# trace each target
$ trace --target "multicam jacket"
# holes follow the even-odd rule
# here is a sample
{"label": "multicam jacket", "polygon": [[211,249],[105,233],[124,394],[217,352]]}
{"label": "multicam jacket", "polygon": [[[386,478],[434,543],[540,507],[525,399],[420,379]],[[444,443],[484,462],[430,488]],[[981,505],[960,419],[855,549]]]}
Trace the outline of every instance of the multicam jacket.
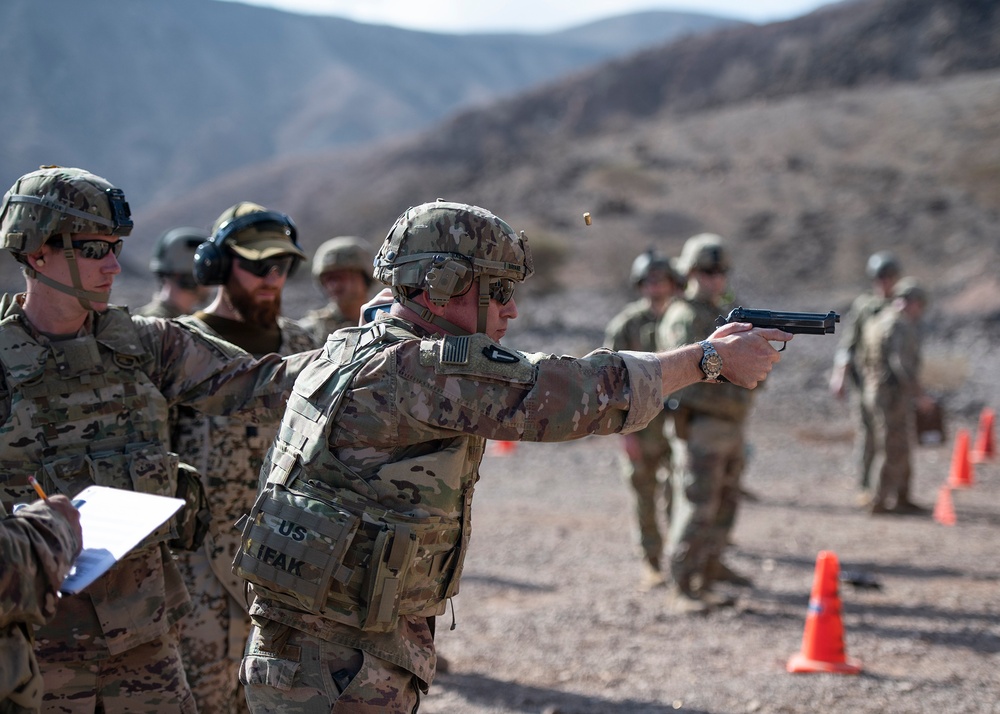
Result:
{"label": "multicam jacket", "polygon": [[[172,447],[182,461],[194,467],[199,473],[209,502],[211,519],[204,543],[200,549],[208,559],[215,576],[238,602],[244,603],[244,582],[232,573],[232,564],[239,541],[239,533],[232,527],[238,518],[249,511],[257,495],[258,479],[262,462],[276,435],[277,425],[261,425],[234,417],[206,415],[187,407],[180,407],[172,430]],[[294,321],[279,316],[278,324],[282,340],[277,354],[290,355],[315,349],[316,343],[312,336]],[[185,317],[180,321],[215,338],[220,337],[208,325],[194,317]],[[199,560],[202,556],[178,551],[174,557],[182,561]]]}
{"label": "multicam jacket", "polygon": [[[452,552],[433,553],[431,566],[457,581],[445,596],[454,594],[461,569],[461,552],[470,531],[471,495],[487,440],[563,441],[594,434],[638,431],[663,407],[660,363],[651,355],[600,350],[581,358],[522,353],[502,346],[481,334],[464,337],[435,337],[398,318],[380,315],[372,325],[340,331],[325,345],[324,355],[298,379],[273,453],[261,474],[294,490],[330,493],[330,501],[351,507],[366,504],[358,537],[372,521],[412,520],[411,534],[428,523],[457,524],[450,532],[455,538]],[[415,674],[426,686],[433,677],[435,657],[428,615],[439,613],[444,601],[428,600],[426,610],[399,617],[391,631],[372,631],[346,624],[352,612],[335,607],[309,612],[255,584],[251,615],[277,621],[393,662]],[[353,350],[345,343],[363,344],[381,330],[389,339],[378,338],[378,348],[355,362],[358,371],[347,382],[340,378],[341,352]],[[321,455],[300,427],[302,417],[315,422],[322,436]],[[272,552],[282,548],[277,532],[267,536]],[[395,541],[388,551],[390,562],[395,556]],[[346,560],[356,571],[366,566]],[[349,579],[342,594],[357,584]],[[323,413],[323,405],[332,405],[332,413]]]}
{"label": "multicam jacket", "polygon": [[339,329],[357,326],[357,321],[348,319],[335,303],[330,303],[323,307],[310,311],[299,321],[300,326],[312,333],[319,344],[323,344],[329,335]]}
{"label": "multicam jacket", "polygon": [[[280,417],[293,378],[315,353],[284,359],[272,354],[258,361],[239,349],[166,320],[130,316],[124,308],[112,307],[102,314],[92,313],[77,337],[53,342],[33,329],[20,307],[21,298],[5,296],[0,305],[0,496],[6,506],[36,498],[26,478],[33,474],[47,492],[73,496],[91,483],[173,497],[177,486],[177,456],[168,450],[168,409],[183,403],[210,413],[243,415],[269,424]],[[62,598],[56,617],[36,632],[36,653],[41,661],[102,660],[159,637],[189,608],[188,597],[165,544],[172,531],[167,523],[82,593]]]}
{"label": "multicam jacket", "polygon": [[9,517],[0,503],[0,621],[0,711],[35,710],[41,706],[42,685],[31,644],[30,625],[40,625],[56,613],[58,587],[69,570],[79,544],[67,521],[44,503],[38,502],[21,509],[16,516]]}

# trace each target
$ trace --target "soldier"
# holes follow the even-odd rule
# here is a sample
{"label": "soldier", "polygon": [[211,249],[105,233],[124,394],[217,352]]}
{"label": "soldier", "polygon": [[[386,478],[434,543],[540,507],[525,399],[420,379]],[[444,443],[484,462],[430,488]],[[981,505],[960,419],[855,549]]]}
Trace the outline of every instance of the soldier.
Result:
{"label": "soldier", "polygon": [[42,683],[32,646],[32,625],[40,625],[55,615],[59,587],[81,549],[82,541],[79,513],[64,495],[55,494],[45,501],[38,501],[18,510],[14,516],[9,517],[0,502],[0,712],[39,711],[42,699]]}
{"label": "soldier", "polygon": [[864,404],[872,418],[874,441],[875,484],[867,507],[870,513],[920,514],[928,511],[910,501],[912,420],[914,407],[925,410],[933,408],[933,400],[923,393],[919,380],[921,353],[919,323],[927,304],[927,293],[911,278],[903,278],[896,283],[891,303],[865,322],[859,348],[862,366]]}
{"label": "soldier", "polygon": [[[17,180],[0,205],[0,243],[23,265],[26,292],[0,301],[0,495],[8,505],[34,492],[27,478],[33,475],[47,492],[72,496],[92,483],[173,497],[179,490],[177,456],[169,451],[168,409],[185,403],[212,414],[237,414],[270,422],[280,417],[293,377],[316,353],[283,359],[274,354],[257,361],[240,349],[172,321],[129,315],[126,309],[108,305],[112,285],[121,268],[116,258],[133,226],[124,193],[103,179],[78,168],[44,167]],[[43,709],[65,712],[192,712],[195,708],[179,656],[176,622],[191,608],[189,599],[166,543],[183,523],[172,519],[80,594],[62,597],[55,618],[37,631],[35,649],[46,688]],[[196,510],[191,506],[181,512],[190,517]]]}
{"label": "soldier", "polygon": [[[208,497],[211,518],[202,548],[174,554],[194,604],[193,611],[181,621],[181,648],[186,675],[200,711],[222,713],[246,710],[246,700],[238,680],[238,669],[250,625],[243,581],[232,574],[232,564],[240,538],[232,524],[254,504],[260,465],[276,434],[276,427],[262,427],[229,417],[203,415],[188,407],[180,407],[173,428],[173,448],[183,461],[197,469]],[[305,255],[297,244],[295,227],[287,216],[244,201],[224,211],[214,224],[211,242],[229,254],[223,268],[211,274],[199,269],[199,277],[220,287],[213,302],[205,310],[179,320],[188,326],[236,345],[258,357],[271,352],[286,355],[313,349],[317,346],[310,333],[280,314],[282,292],[285,282]]]}
{"label": "soldier", "polygon": [[[406,210],[390,231],[375,260],[375,278],[393,287],[396,302],[370,325],[337,331],[326,343],[320,360],[298,378],[276,441],[263,468],[260,496],[249,516],[239,522],[245,543],[233,566],[253,584],[252,628],[240,674],[252,712],[414,712],[435,673],[434,619],[457,592],[471,527],[471,500],[486,439],[560,441],[598,433],[630,432],[643,427],[661,410],[663,394],[702,378],[702,348],[694,344],[667,354],[598,351],[580,359],[524,354],[498,344],[518,312],[512,295],[517,284],[534,272],[527,240],[483,208],[439,201]],[[791,338],[780,330],[752,330],[744,325],[719,329],[711,338],[731,381],[752,388],[779,358],[764,338]]]}
{"label": "soldier", "polygon": [[[709,591],[713,581],[724,581],[743,586],[751,585],[749,579],[731,570],[721,559],[734,523],[740,494],[740,480],[745,464],[745,422],[754,394],[733,384],[717,385],[693,384],[671,395],[677,402],[671,430],[671,446],[674,457],[673,498],[670,527],[671,589],[668,604],[679,613],[697,613],[730,603]],[[728,250],[719,236],[705,233],[694,236],[685,242],[677,267],[688,279],[685,297],[676,300],[668,307],[658,329],[658,344],[665,349],[696,342],[715,330],[715,318],[724,313],[722,300],[727,288],[727,275],[730,265]],[[711,343],[701,342],[707,354],[711,354]]]}
{"label": "soldier", "polygon": [[137,310],[136,314],[153,317],[172,318],[190,314],[207,300],[210,291],[208,287],[200,285],[195,281],[193,274],[194,255],[197,247],[209,237],[206,233],[198,229],[181,227],[172,229],[161,235],[158,240],[150,264],[150,270],[159,278],[159,289],[151,302]]}
{"label": "soldier", "polygon": [[321,245],[314,256],[312,267],[312,275],[330,301],[325,307],[311,311],[300,321],[303,326],[312,332],[320,345],[326,340],[328,335],[340,328],[359,326],[362,305],[366,302],[373,281],[372,274],[373,250],[367,242],[357,237],[342,236],[328,240]]}
{"label": "soldier", "polygon": [[[664,502],[663,513],[669,518],[671,497],[670,474],[670,442],[664,431],[669,412],[663,409],[645,428],[622,437],[626,459],[624,475],[635,493],[639,541],[644,558],[644,574],[638,589],[645,591],[665,584],[661,569],[663,539],[657,520],[661,511],[658,502],[662,495]],[[630,275],[631,286],[640,293],[640,299],[629,304],[613,318],[606,329],[604,344],[607,349],[656,352],[656,327],[671,300],[682,293],[686,283],[668,257],[650,250],[641,254],[634,260]],[[661,467],[666,471],[665,483],[659,480]]]}
{"label": "soldier", "polygon": [[848,392],[852,390],[851,411],[857,426],[858,437],[855,442],[855,460],[860,470],[859,478],[860,498],[863,503],[869,503],[871,496],[869,490],[875,449],[873,417],[862,396],[861,370],[859,347],[866,322],[881,311],[892,299],[893,290],[900,276],[900,264],[893,254],[887,251],[880,251],[871,255],[867,263],[866,272],[872,286],[871,291],[858,296],[853,302],[846,316],[844,333],[836,354],[829,384],[830,391],[837,399],[843,399]]}

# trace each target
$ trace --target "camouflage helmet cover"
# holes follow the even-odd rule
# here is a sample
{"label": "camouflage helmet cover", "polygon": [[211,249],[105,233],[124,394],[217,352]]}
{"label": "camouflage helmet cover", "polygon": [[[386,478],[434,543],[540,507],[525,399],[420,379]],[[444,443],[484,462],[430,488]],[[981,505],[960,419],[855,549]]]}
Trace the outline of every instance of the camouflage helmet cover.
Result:
{"label": "camouflage helmet cover", "polygon": [[651,273],[658,272],[677,285],[683,287],[686,283],[686,278],[678,271],[674,260],[651,249],[637,256],[633,262],[630,272],[630,281],[633,287],[638,287],[648,278]]}
{"label": "camouflage helmet cover", "polygon": [[340,236],[328,240],[321,244],[314,256],[312,264],[312,276],[318,280],[323,273],[334,270],[355,270],[361,272],[364,276],[368,285],[372,284],[373,250],[368,242],[354,236]]}
{"label": "camouflage helmet cover", "polygon": [[730,267],[729,255],[723,239],[719,235],[708,233],[703,233],[691,237],[684,244],[677,266],[681,273],[686,275],[695,270],[706,271],[711,271],[715,270],[728,271]]}
{"label": "camouflage helmet cover", "polygon": [[150,271],[158,275],[191,275],[193,267],[195,251],[201,243],[209,238],[208,233],[198,228],[184,227],[180,227],[169,230],[158,238],[150,264]]}
{"label": "camouflage helmet cover", "polygon": [[128,205],[121,190],[114,187],[106,180],[82,169],[47,166],[20,177],[4,196],[0,209],[0,247],[6,248],[16,255],[27,255],[37,252],[51,237],[64,234],[129,235],[133,226]]}
{"label": "camouflage helmet cover", "polygon": [[898,277],[901,271],[901,267],[899,262],[895,255],[889,251],[880,251],[871,255],[868,260],[866,267],[866,273],[871,280]]}
{"label": "camouflage helmet cover", "polygon": [[390,230],[375,259],[374,278],[395,288],[413,288],[427,291],[429,298],[437,304],[444,304],[451,297],[463,294],[480,275],[520,282],[531,276],[534,270],[529,246],[523,232],[519,235],[505,222],[486,209],[466,204],[438,201],[411,208],[401,215]]}

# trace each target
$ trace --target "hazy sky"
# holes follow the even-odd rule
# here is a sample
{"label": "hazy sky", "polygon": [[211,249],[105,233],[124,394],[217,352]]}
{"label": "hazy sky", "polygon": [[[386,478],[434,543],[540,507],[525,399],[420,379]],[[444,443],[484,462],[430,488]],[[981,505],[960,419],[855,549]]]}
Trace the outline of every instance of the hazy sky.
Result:
{"label": "hazy sky", "polygon": [[675,2],[651,0],[275,0],[233,0],[247,4],[265,5],[290,11],[338,16],[368,23],[385,24],[414,29],[444,32],[510,31],[529,32],[558,30],[606,17],[651,9],[664,9],[724,15],[755,22],[764,22],[787,19],[807,12],[828,3],[824,0],[681,0]]}

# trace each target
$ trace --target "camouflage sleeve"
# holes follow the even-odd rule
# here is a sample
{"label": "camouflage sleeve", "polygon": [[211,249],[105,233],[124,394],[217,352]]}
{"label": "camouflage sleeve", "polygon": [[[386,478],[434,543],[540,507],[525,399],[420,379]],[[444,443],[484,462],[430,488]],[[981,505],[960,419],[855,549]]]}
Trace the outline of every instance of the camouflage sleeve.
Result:
{"label": "camouflage sleeve", "polygon": [[319,354],[318,349],[283,357],[273,353],[256,359],[236,346],[174,321],[134,317],[142,339],[154,350],[155,362],[151,378],[172,405],[184,404],[204,413],[215,415],[236,415],[262,423],[277,423],[282,415],[286,399],[299,372]]}
{"label": "camouflage sleeve", "polygon": [[70,568],[79,544],[69,524],[62,516],[43,501],[38,501],[19,510],[17,514],[0,519],[0,627],[7,627],[17,622],[41,625],[56,613],[58,589]]}
{"label": "camouflage sleeve", "polygon": [[499,345],[482,334],[468,337],[409,341],[384,351],[359,374],[340,414],[352,417],[340,420],[336,442],[348,443],[354,430],[362,443],[398,446],[445,438],[458,432],[499,440],[558,441],[641,428],[662,408],[660,363],[651,355],[615,353],[601,349],[582,358],[526,355]]}

